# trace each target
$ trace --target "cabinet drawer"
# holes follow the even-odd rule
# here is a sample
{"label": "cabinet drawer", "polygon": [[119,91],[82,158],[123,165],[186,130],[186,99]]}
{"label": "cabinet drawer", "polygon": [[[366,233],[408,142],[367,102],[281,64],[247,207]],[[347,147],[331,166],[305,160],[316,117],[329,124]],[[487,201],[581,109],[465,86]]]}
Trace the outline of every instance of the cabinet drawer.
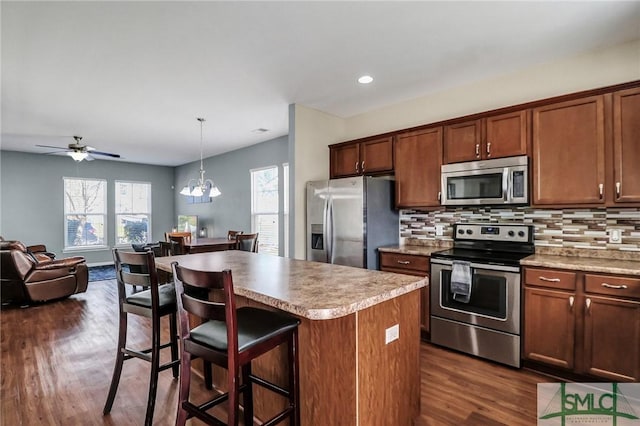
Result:
{"label": "cabinet drawer", "polygon": [[574,272],[549,269],[525,268],[525,284],[556,289],[576,290],[576,273]]}
{"label": "cabinet drawer", "polygon": [[395,253],[382,252],[380,255],[380,264],[382,270],[404,273],[415,275],[426,276],[429,272],[429,256],[412,255]]}
{"label": "cabinet drawer", "polygon": [[585,274],[585,292],[601,294],[629,298],[640,298],[640,278],[634,278],[609,275]]}

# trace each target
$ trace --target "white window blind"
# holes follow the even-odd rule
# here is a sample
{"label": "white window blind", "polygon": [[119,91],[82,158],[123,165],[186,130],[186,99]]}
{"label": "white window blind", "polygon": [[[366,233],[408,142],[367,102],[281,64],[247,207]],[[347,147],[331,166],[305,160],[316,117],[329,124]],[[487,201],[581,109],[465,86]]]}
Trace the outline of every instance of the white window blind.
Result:
{"label": "white window blind", "polygon": [[279,241],[278,237],[279,229],[278,217],[279,211],[278,176],[278,166],[272,166],[265,168],[251,170],[251,192],[252,196],[251,211],[252,233],[259,233],[258,239],[259,245],[258,251],[261,253],[279,254]]}

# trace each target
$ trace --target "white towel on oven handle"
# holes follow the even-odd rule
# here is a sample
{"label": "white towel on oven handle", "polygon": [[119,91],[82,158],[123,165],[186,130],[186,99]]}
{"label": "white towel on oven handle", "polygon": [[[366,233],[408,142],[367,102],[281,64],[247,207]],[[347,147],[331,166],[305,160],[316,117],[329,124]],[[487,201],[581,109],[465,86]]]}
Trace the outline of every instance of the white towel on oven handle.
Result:
{"label": "white towel on oven handle", "polygon": [[472,277],[470,263],[465,261],[460,261],[454,260],[452,263],[452,268],[450,286],[450,291],[453,295],[454,300],[461,303],[468,303],[470,300],[472,289]]}

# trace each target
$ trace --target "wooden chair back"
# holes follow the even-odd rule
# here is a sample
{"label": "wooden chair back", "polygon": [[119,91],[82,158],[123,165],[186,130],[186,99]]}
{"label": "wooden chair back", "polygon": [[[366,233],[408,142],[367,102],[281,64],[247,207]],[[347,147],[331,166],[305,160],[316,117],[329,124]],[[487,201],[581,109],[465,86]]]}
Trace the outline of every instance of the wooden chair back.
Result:
{"label": "wooden chair back", "polygon": [[228,233],[227,237],[229,241],[236,240],[237,235],[243,234],[243,231],[241,231],[229,230]]}
{"label": "wooden chair back", "polygon": [[166,232],[165,235],[165,239],[166,241],[170,241],[170,237],[184,237],[187,243],[191,243],[192,235],[190,232]]}
{"label": "wooden chair back", "polygon": [[236,248],[239,250],[257,253],[258,251],[258,233],[251,234],[244,234],[236,235]]}
{"label": "wooden chair back", "polygon": [[187,250],[185,244],[190,243],[190,239],[183,236],[179,236],[169,235],[169,242],[173,243],[171,248],[172,252],[172,255],[180,255],[187,254]]}
{"label": "wooden chair back", "polygon": [[129,295],[138,291],[136,286],[140,286],[144,290],[151,289],[151,309],[142,312],[138,309],[134,309],[134,313],[148,317],[152,317],[152,311],[158,311],[159,307],[159,297],[158,288],[159,282],[155,265],[155,257],[153,251],[137,252],[122,251],[118,249],[113,249],[113,254],[119,298],[119,303],[125,306],[125,312],[127,303],[126,300]]}

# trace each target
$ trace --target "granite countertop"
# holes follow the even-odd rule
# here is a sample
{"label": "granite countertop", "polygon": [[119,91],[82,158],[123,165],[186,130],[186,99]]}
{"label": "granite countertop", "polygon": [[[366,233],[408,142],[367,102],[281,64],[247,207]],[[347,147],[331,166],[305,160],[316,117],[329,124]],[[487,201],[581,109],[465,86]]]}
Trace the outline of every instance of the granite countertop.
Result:
{"label": "granite countertop", "polygon": [[[536,247],[536,253],[521,260],[521,265],[573,270],[590,272],[618,274],[640,276],[640,252],[613,250],[594,250],[570,248]],[[380,247],[378,251],[383,252],[429,256],[434,252],[444,250],[450,247],[451,243],[447,241],[434,242],[425,240],[422,245],[406,244],[395,246]]]}
{"label": "granite countertop", "polygon": [[534,266],[550,268],[556,268],[601,273],[606,273],[630,275],[640,276],[640,263],[638,260],[626,259],[619,259],[576,256],[570,256],[543,254],[534,254],[520,261],[522,266]]}
{"label": "granite countertop", "polygon": [[[447,240],[441,241],[421,240],[416,242],[416,244],[404,244],[393,246],[383,246],[378,248],[379,252],[384,252],[415,255],[430,256],[434,252],[445,250],[452,247],[452,242]],[[418,245],[417,242],[423,243]]]}
{"label": "granite countertop", "polygon": [[222,270],[227,268],[232,270],[235,294],[293,314],[313,320],[324,320],[342,317],[426,286],[428,281],[419,277],[330,264],[285,258],[272,255],[231,250],[226,251],[156,258],[156,265],[159,270],[171,272],[171,262],[177,261],[182,266],[198,270]]}

